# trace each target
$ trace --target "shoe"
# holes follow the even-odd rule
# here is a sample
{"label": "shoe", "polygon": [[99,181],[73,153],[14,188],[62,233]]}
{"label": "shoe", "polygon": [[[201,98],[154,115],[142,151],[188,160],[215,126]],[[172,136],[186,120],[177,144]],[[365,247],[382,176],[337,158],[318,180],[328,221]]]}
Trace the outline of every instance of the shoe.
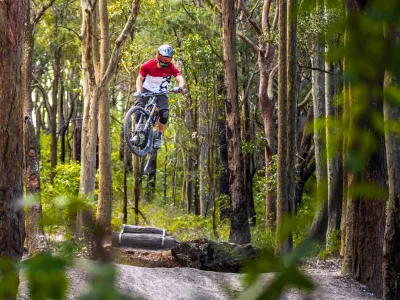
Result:
{"label": "shoe", "polygon": [[154,143],[154,149],[160,149],[162,146],[162,140],[160,139],[156,139]]}

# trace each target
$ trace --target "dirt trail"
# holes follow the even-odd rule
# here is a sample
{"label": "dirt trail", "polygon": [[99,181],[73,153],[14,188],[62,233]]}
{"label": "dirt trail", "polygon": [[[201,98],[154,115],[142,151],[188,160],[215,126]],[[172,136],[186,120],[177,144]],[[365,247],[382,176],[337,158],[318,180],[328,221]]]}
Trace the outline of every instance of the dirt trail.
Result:
{"label": "dirt trail", "polygon": [[[241,274],[211,272],[188,268],[147,268],[124,265],[116,265],[119,275],[117,281],[117,285],[120,290],[134,299],[170,300],[203,299],[233,299],[243,288],[241,280]],[[326,263],[314,262],[305,264],[304,269],[315,281],[317,288],[312,295],[305,295],[297,290],[289,290],[282,299],[290,300],[294,299],[309,300],[313,299],[336,300],[356,300],[360,299],[374,300],[378,299],[362,285],[348,277],[340,276],[340,263]],[[93,263],[85,260],[78,260],[76,265],[67,272],[70,279],[70,286],[68,299],[75,299],[86,290],[89,279],[88,267]],[[26,281],[22,276],[20,287],[20,299],[29,299]],[[265,275],[264,278],[267,282],[274,275]]]}

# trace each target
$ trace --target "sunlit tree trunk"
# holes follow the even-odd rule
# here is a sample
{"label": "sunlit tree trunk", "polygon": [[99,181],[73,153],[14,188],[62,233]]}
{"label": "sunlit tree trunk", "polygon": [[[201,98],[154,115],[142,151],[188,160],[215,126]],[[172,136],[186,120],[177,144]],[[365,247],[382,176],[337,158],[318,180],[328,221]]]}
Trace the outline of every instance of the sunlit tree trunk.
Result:
{"label": "sunlit tree trunk", "polygon": [[231,242],[239,244],[249,243],[251,238],[250,234],[247,211],[247,201],[245,194],[243,183],[243,159],[241,147],[238,99],[238,88],[236,64],[236,40],[235,1],[227,0],[222,0],[223,45],[224,59],[225,81],[227,92],[225,103],[227,122],[228,156],[230,176],[230,189],[232,206],[231,221],[231,228],[229,240]]}

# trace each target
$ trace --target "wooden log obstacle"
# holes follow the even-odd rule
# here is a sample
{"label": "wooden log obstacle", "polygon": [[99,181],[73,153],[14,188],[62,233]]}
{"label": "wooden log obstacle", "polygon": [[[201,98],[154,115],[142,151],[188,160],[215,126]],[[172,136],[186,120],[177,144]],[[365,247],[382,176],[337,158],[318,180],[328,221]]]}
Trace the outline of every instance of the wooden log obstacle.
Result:
{"label": "wooden log obstacle", "polygon": [[177,245],[178,243],[173,237],[169,235],[165,229],[153,227],[139,226],[129,225],[123,224],[121,232],[114,232],[112,239],[112,245],[115,247],[123,247],[139,249],[159,250],[164,249],[171,249]]}

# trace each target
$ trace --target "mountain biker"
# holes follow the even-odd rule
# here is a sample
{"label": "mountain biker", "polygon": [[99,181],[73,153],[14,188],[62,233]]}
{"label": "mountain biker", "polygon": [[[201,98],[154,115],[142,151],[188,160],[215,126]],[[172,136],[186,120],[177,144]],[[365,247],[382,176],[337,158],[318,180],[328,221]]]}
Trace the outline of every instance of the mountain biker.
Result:
{"label": "mountain biker", "polygon": [[[172,62],[174,51],[170,45],[164,44],[159,47],[157,52],[156,57],[146,62],[141,66],[139,74],[136,81],[136,91],[133,96],[137,98],[135,105],[140,106],[144,108],[150,97],[141,97],[141,93],[167,91],[168,85],[171,81],[173,75],[177,81],[179,86],[173,90],[178,93],[183,91],[186,84],[184,79],[177,68]],[[167,124],[169,116],[169,107],[167,95],[161,95],[157,97],[157,104],[159,109],[158,128],[158,133],[153,147],[156,149],[160,149],[162,145],[162,136]]]}

